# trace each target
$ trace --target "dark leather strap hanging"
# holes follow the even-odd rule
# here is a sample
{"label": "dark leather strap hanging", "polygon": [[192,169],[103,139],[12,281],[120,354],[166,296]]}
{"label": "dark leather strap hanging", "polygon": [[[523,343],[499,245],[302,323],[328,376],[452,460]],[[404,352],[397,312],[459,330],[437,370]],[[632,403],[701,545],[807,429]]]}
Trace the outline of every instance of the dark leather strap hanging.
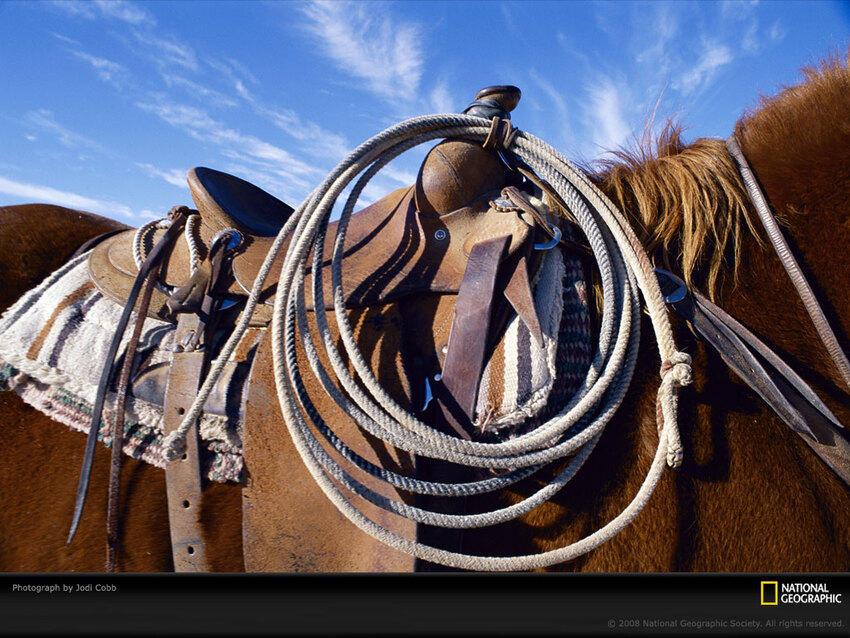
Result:
{"label": "dark leather strap hanging", "polygon": [[850,442],[845,428],[805,381],[762,341],[738,321],[699,293],[688,290],[679,278],[663,270],[655,270],[668,304],[692,325],[696,333],[716,350],[727,365],[781,417],[846,484],[850,485]]}
{"label": "dark leather strap hanging", "polygon": [[77,529],[85,502],[92,466],[95,446],[102,419],[103,408],[110,384],[115,359],[126,328],[134,309],[143,284],[151,271],[160,266],[167,250],[181,232],[187,218],[192,211],[184,206],[173,208],[169,215],[172,222],[159,242],[155,245],[142,264],[131,289],[104,362],[92,411],[92,420],[86,443],[85,452],[76,494],[74,511],[67,544],[71,543]]}

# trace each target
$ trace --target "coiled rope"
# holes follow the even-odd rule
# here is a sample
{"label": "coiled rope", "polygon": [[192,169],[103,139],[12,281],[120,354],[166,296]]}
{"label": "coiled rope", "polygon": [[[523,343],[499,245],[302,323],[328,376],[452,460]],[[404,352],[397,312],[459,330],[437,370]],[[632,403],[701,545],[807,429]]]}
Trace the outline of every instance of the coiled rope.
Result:
{"label": "coiled rope", "polygon": [[[584,174],[549,145],[519,130],[508,148],[552,186],[570,208],[589,241],[602,276],[603,308],[599,344],[582,389],[552,419],[530,432],[496,444],[467,441],[438,432],[402,408],[382,388],[356,344],[353,330],[345,311],[342,289],[342,254],[347,225],[361,191],[384,165],[410,148],[432,140],[449,137],[483,143],[491,129],[489,120],[467,115],[436,115],[411,119],[390,128],[356,148],[297,209],[280,232],[264,262],[241,319],[216,362],[183,423],[165,442],[168,458],[176,458],[183,447],[186,432],[197,417],[221,368],[245,331],[271,265],[287,235],[293,235],[280,275],[271,328],[275,381],[285,423],[302,460],[324,493],[349,520],[376,539],[421,559],[461,569],[484,571],[517,571],[549,566],[577,557],[609,540],[635,518],[651,496],[666,463],[678,467],[682,454],[676,423],[676,388],[690,382],[690,356],[676,350],[661,293],[648,258],[622,214]],[[520,556],[479,556],[448,551],[418,543],[387,530],[364,515],[338,486],[383,508],[423,524],[455,528],[481,527],[508,521],[533,509],[562,489],[589,456],[625,394],[633,375],[640,338],[640,293],[644,297],[659,348],[662,378],[658,393],[659,445],[649,472],[631,503],[605,526],[576,543],[539,554]],[[302,341],[311,369],[324,388],[363,429],[384,442],[410,453],[473,467],[507,471],[503,476],[462,484],[428,482],[390,472],[368,462],[345,445],[315,411],[306,392],[296,358],[296,338]],[[422,494],[464,496],[497,490],[526,477],[544,465],[572,455],[567,465],[550,483],[520,503],[482,514],[452,515],[423,510],[377,494],[346,471],[324,448],[298,407],[303,408],[314,428],[340,455],[356,467],[399,488]],[[356,178],[338,224],[331,267],[335,317],[345,352],[364,391],[350,373],[331,335],[323,302],[323,277],[313,277],[313,298],[319,342],[332,366],[330,372],[321,365],[314,337],[308,330],[303,284],[310,250],[315,246],[311,272],[320,273],[325,231],[335,201]]]}

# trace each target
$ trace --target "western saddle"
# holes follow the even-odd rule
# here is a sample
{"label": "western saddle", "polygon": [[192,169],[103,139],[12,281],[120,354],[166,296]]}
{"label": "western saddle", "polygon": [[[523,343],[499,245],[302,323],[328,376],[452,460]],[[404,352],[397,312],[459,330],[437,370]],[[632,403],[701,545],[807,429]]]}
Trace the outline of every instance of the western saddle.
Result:
{"label": "western saddle", "polygon": [[[516,312],[536,340],[542,339],[529,284],[539,262],[540,248],[554,246],[561,238],[553,219],[546,218],[532,202],[543,195],[516,171],[502,153],[471,142],[451,139],[439,143],[426,155],[413,186],[397,190],[350,217],[345,240],[343,290],[347,309],[368,307],[427,292],[455,296],[449,336],[433,344],[431,369],[440,370],[432,395],[439,407],[436,427],[468,439],[476,436],[471,426],[480,377],[487,358],[510,314]],[[175,354],[169,371],[143,385],[157,388],[165,407],[167,432],[173,430],[191,405],[210,362],[211,328],[231,325],[252,288],[261,265],[282,226],[294,211],[290,206],[241,178],[200,166],[189,171],[188,182],[197,211],[174,210],[172,228],[153,232],[155,246],[174,242],[174,226],[195,215],[196,255],[180,247],[166,246],[156,266],[139,267],[136,230],[116,234],[96,245],[89,258],[91,279],[104,295],[145,315],[177,323],[177,342],[185,345]],[[201,489],[196,434],[190,432],[183,461],[168,464],[167,481],[175,569],[193,571],[205,569],[205,556],[199,533],[197,508],[187,506],[198,501]],[[517,88],[502,86],[481,90],[465,113],[483,115],[503,125],[521,96]],[[274,296],[287,245],[283,246],[267,280],[250,324],[262,328],[269,324]],[[332,309],[330,262],[337,221],[328,226],[323,254],[324,306]],[[143,279],[150,279],[147,304],[136,299]],[[428,379],[410,379],[410,385],[428,383]],[[78,491],[77,519],[82,505]]]}

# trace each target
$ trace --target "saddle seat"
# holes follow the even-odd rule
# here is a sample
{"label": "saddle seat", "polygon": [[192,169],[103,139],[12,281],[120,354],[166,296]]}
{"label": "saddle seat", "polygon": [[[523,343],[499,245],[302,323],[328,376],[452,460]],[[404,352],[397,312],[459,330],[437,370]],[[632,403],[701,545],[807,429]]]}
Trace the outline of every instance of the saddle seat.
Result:
{"label": "saddle seat", "polygon": [[[413,186],[396,190],[350,217],[344,244],[343,293],[348,308],[381,304],[409,294],[428,292],[456,294],[460,288],[471,246],[487,238],[510,234],[511,241],[503,259],[507,259],[527,243],[535,223],[525,214],[491,208],[490,202],[499,197],[503,186],[517,184],[517,178],[494,154],[469,141],[447,140],[434,147],[424,160]],[[243,233],[243,243],[233,258],[233,280],[228,293],[236,299],[248,296],[261,266],[280,228],[294,209],[261,189],[232,175],[199,166],[189,171],[188,180],[193,200],[201,216],[197,241],[202,260],[214,234],[231,227]],[[92,280],[103,293],[121,304],[125,301],[138,271],[133,257],[133,229],[108,238],[94,249],[89,264]],[[185,241],[177,240],[160,275],[160,283],[173,288],[185,283],[191,274],[190,257]],[[323,255],[324,306],[332,309],[331,258],[338,221],[328,224]],[[271,305],[288,243],[281,250],[265,284],[261,302]],[[159,318],[168,318],[166,292],[156,289],[148,313]],[[311,275],[309,268],[304,286],[308,305],[312,308]],[[154,235],[154,242],[165,232],[158,230]]]}

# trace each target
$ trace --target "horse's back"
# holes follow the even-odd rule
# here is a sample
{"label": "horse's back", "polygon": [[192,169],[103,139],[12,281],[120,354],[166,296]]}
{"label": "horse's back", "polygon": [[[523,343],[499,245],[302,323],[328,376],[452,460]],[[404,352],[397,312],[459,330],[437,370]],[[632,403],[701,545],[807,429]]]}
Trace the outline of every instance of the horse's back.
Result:
{"label": "horse's back", "polygon": [[35,286],[45,277],[67,261],[80,246],[88,240],[101,234],[128,228],[126,224],[94,214],[47,204],[25,204],[21,205],[0,207],[0,271],[3,277],[3,285],[0,289],[0,309],[5,309],[21,295]]}

